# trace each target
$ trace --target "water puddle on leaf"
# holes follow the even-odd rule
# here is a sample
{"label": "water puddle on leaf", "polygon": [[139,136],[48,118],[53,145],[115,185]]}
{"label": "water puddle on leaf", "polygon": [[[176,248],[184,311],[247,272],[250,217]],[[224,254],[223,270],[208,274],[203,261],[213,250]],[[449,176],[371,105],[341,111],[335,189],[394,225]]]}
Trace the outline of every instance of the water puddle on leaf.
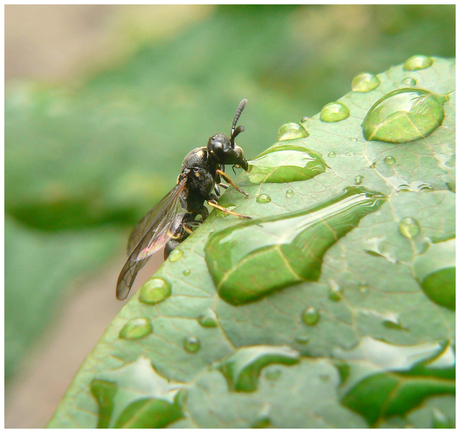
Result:
{"label": "water puddle on leaf", "polygon": [[343,236],[356,227],[363,217],[378,210],[387,199],[382,194],[365,190],[360,187],[347,187],[342,194],[312,208],[262,219],[251,220],[215,233],[211,235],[205,247],[205,259],[220,297],[224,300],[234,305],[246,304],[268,295],[273,292],[303,281],[317,281],[321,273],[322,259],[327,250]]}

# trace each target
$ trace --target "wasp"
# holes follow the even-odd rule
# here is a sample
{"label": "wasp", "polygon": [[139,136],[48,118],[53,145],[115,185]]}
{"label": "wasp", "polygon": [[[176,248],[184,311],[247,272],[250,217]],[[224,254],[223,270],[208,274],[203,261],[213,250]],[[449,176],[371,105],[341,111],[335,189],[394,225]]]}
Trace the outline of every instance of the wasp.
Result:
{"label": "wasp", "polygon": [[235,138],[245,130],[243,126],[235,127],[248,100],[243,99],[238,106],[232,124],[230,136],[222,133],[216,134],[210,137],[206,146],[193,149],[185,158],[176,184],[170,192],[140,220],[131,233],[128,243],[128,258],[118,278],[116,293],[117,299],[124,300],[128,295],[138,272],[146,263],[152,254],[165,246],[164,255],[165,260],[174,248],[187,238],[207,217],[209,212],[203,202],[223,212],[242,218],[251,218],[232,211],[218,204],[218,200],[221,195],[219,187],[228,188],[227,184],[222,183],[222,178],[242,194],[249,196],[237,186],[225,172],[225,165],[232,165],[233,171],[238,167],[248,171],[248,163],[241,148],[235,142]]}

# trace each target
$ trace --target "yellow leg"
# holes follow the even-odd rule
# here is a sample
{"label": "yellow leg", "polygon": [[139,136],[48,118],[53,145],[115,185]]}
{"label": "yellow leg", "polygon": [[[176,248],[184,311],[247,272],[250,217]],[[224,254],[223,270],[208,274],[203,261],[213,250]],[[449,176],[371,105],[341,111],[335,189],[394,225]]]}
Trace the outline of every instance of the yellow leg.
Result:
{"label": "yellow leg", "polygon": [[231,185],[239,192],[245,195],[245,196],[249,196],[250,195],[240,189],[232,180],[226,173],[219,169],[215,171],[217,172],[216,173],[223,177],[227,182]]}
{"label": "yellow leg", "polygon": [[226,213],[242,218],[248,219],[252,219],[251,217],[239,214],[228,209],[222,206],[218,205],[215,201],[209,199],[208,204],[211,206],[225,213]]}

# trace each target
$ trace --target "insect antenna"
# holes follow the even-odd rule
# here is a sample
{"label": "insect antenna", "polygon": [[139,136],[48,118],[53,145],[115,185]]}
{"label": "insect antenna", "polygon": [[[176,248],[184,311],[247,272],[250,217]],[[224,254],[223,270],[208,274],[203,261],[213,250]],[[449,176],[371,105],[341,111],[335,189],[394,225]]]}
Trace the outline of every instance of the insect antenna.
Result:
{"label": "insect antenna", "polygon": [[238,106],[236,112],[233,122],[231,130],[231,136],[230,140],[233,147],[234,141],[237,135],[244,131],[244,127],[240,126],[236,128],[236,125],[242,112],[246,105],[247,101],[247,99],[243,99]]}

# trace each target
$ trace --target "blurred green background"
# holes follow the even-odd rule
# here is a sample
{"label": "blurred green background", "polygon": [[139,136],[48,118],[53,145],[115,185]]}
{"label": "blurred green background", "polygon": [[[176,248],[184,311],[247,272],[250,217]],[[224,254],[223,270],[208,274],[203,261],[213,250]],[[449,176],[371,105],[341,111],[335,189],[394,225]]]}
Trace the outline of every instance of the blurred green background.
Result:
{"label": "blurred green background", "polygon": [[[349,92],[352,78],[362,71],[378,73],[417,54],[451,57],[455,56],[455,6],[334,5],[294,6],[81,6],[5,6],[5,49],[6,84],[5,119],[5,383],[26,368],[33,368],[33,360],[24,361],[32,348],[40,344],[62,308],[86,278],[111,261],[117,260],[124,254],[129,228],[174,185],[184,156],[193,148],[205,145],[210,134],[229,131],[236,106],[244,96],[249,101],[240,121],[247,131],[238,140],[249,160],[276,141],[277,130],[283,123],[314,115],[326,104]],[[89,320],[83,313],[78,320]],[[113,271],[113,290],[117,275]]]}

